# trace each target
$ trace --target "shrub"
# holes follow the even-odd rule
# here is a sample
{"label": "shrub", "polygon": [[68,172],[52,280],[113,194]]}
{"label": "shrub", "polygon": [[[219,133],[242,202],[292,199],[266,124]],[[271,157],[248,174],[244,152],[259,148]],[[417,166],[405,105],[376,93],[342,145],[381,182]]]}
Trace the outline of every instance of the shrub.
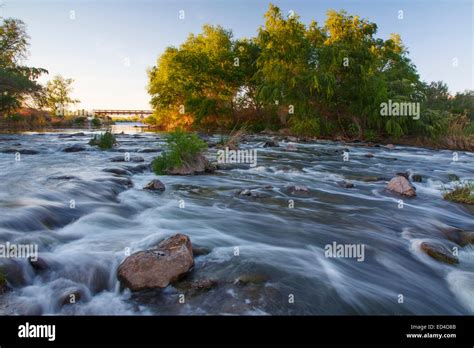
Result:
{"label": "shrub", "polygon": [[194,133],[188,133],[181,130],[177,130],[166,135],[167,150],[153,160],[152,165],[154,172],[159,175],[165,174],[167,170],[180,167],[191,162],[195,157],[198,154],[207,149],[207,144]]}
{"label": "shrub", "polygon": [[112,134],[110,130],[107,130],[106,132],[99,135],[95,135],[90,141],[89,144],[95,146],[97,146],[102,149],[109,149],[113,147],[116,143],[116,139],[114,135]]}
{"label": "shrub", "polygon": [[86,117],[80,116],[81,117],[77,117],[73,119],[73,123],[77,125],[83,125],[87,119]]}
{"label": "shrub", "polygon": [[94,117],[91,122],[92,126],[95,127],[100,127],[102,123],[100,119],[96,117]]}
{"label": "shrub", "polygon": [[365,140],[368,141],[373,142],[377,139],[377,135],[376,131],[369,129],[365,131],[364,136]]}
{"label": "shrub", "polygon": [[291,130],[295,135],[300,136],[320,136],[320,124],[319,119],[315,118],[305,117],[297,118],[299,117],[294,117],[289,120]]}
{"label": "shrub", "polygon": [[474,205],[474,182],[461,182],[463,183],[456,184],[454,188],[450,191],[446,191],[443,195],[443,198],[450,201],[467,204]]}

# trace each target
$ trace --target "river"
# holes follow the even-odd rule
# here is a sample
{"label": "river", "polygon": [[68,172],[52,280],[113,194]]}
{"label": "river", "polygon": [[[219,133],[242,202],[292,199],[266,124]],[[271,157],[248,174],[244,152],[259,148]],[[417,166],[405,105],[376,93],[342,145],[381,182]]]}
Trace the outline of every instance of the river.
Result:
{"label": "river", "polygon": [[[188,176],[159,176],[167,190],[160,195],[142,189],[155,175],[144,168],[164,147],[163,134],[149,132],[132,124],[122,124],[114,127],[119,146],[111,150],[101,151],[86,144],[94,132],[87,130],[69,130],[0,135],[0,243],[38,245],[40,258],[48,264],[45,270],[34,270],[26,258],[0,259],[0,264],[16,275],[10,280],[11,290],[0,297],[0,306],[2,314],[90,314],[97,315],[242,314],[312,315],[347,314],[474,314],[474,250],[472,244],[459,249],[459,265],[441,263],[420,252],[421,241],[439,242],[451,248],[457,245],[443,238],[439,231],[450,226],[474,232],[473,207],[442,200],[443,189],[451,186],[448,173],[456,174],[462,180],[474,180],[474,153],[458,152],[458,161],[453,161],[453,151],[400,146],[393,149],[327,141],[295,144],[298,151],[287,151],[285,141],[278,147],[263,147],[266,136],[252,136],[241,148],[259,150],[256,167],[241,165],[206,175]],[[182,290],[179,286],[136,294],[120,288],[115,271],[127,253],[145,249],[178,232],[187,234],[196,248],[204,249],[209,252],[196,257],[191,277],[195,279],[216,279],[219,285],[210,290],[187,295],[183,304],[178,300]],[[415,183],[417,197],[403,200],[403,208],[399,208],[399,197],[384,190],[387,183],[398,171],[421,174],[424,181]],[[364,260],[325,257],[325,247],[334,243],[365,245]],[[132,160],[140,155],[145,162],[111,162],[112,158],[129,153]],[[292,194],[285,189],[291,185],[307,186],[309,192]],[[76,304],[63,304],[64,297],[73,292],[79,294]],[[85,151],[65,152],[61,150],[76,144],[84,145]],[[243,189],[253,189],[254,197],[235,194]],[[356,186],[348,189],[337,184],[342,180],[350,181]],[[24,152],[17,158],[14,151],[36,149],[37,155]],[[207,157],[216,159],[216,150],[211,148]],[[349,153],[348,161],[344,161],[343,150]]]}

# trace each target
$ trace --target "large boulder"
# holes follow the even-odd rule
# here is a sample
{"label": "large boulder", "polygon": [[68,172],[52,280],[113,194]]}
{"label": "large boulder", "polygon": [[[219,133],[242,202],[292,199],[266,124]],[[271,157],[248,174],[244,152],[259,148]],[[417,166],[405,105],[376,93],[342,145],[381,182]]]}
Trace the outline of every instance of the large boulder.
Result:
{"label": "large boulder", "polygon": [[390,180],[386,188],[388,190],[399,194],[405,196],[409,197],[413,197],[417,195],[415,189],[407,179],[403,176],[396,176]]}
{"label": "large boulder", "polygon": [[154,179],[145,186],[142,188],[148,190],[161,192],[165,191],[165,186],[160,180],[156,179]]}
{"label": "large boulder", "polygon": [[188,236],[181,234],[177,234],[159,243],[158,247],[135,253],[126,258],[119,267],[117,273],[117,277],[122,284],[133,291],[138,291],[147,289],[164,288],[184,275],[191,269],[194,264],[192,247],[191,242]]}

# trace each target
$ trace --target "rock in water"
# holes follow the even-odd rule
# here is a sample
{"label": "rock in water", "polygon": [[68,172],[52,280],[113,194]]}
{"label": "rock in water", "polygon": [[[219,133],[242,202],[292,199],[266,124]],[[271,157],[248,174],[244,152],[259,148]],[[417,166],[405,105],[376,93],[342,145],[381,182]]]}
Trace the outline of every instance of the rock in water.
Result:
{"label": "rock in water", "polygon": [[460,229],[451,227],[441,229],[441,233],[449,240],[461,246],[465,246],[469,244],[474,244],[474,232],[466,232]]}
{"label": "rock in water", "polygon": [[142,188],[145,189],[154,191],[158,191],[162,192],[165,191],[165,186],[160,180],[156,179],[154,179],[145,186]]}
{"label": "rock in water", "polygon": [[420,249],[428,255],[434,259],[438,261],[450,264],[458,264],[459,262],[458,258],[453,255],[448,249],[443,246],[439,245],[431,244],[424,242],[420,244]]}
{"label": "rock in water", "polygon": [[43,271],[48,269],[49,267],[47,263],[43,258],[39,257],[36,259],[31,258],[33,257],[29,257],[28,260],[31,266],[37,271]]}
{"label": "rock in water", "polygon": [[350,182],[343,180],[344,181],[340,181],[337,183],[340,187],[349,188],[354,188],[354,184],[351,182]]}
{"label": "rock in water", "polygon": [[112,162],[144,162],[144,158],[140,156],[132,156],[128,157],[124,156],[117,156],[110,158],[111,163]]}
{"label": "rock in water", "polygon": [[135,253],[126,258],[119,267],[117,273],[118,280],[126,287],[134,291],[138,291],[147,289],[164,288],[178,279],[191,269],[194,263],[192,247],[191,242],[188,236],[181,234],[177,234],[159,243],[158,247]]}
{"label": "rock in water", "polygon": [[85,151],[86,149],[86,147],[82,145],[78,144],[75,144],[71,146],[66,147],[61,151],[69,153],[72,152],[76,152]]}
{"label": "rock in water", "polygon": [[396,176],[390,180],[386,188],[386,189],[404,196],[411,197],[416,196],[416,192],[415,189],[405,177],[401,176]]}
{"label": "rock in water", "polygon": [[206,172],[212,171],[212,168],[209,162],[205,156],[199,153],[195,158],[182,166],[177,168],[173,168],[165,171],[167,174],[174,175],[189,175],[198,174]]}
{"label": "rock in water", "polygon": [[291,185],[293,186],[288,186],[286,189],[287,192],[291,194],[307,194],[309,191],[308,187],[307,187],[303,185]]}
{"label": "rock in water", "polygon": [[269,139],[271,140],[267,140],[264,144],[263,147],[279,147],[279,146],[278,142],[273,139]]}

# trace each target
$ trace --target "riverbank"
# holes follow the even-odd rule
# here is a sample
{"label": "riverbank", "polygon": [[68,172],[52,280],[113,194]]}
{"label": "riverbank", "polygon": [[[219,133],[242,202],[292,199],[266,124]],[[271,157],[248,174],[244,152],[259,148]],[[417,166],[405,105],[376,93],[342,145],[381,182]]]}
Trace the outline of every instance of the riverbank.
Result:
{"label": "riverbank", "polygon": [[[454,136],[444,137],[438,140],[434,140],[426,137],[402,137],[397,139],[388,137],[384,139],[379,139],[371,141],[363,140],[356,138],[350,138],[341,136],[329,137],[303,137],[292,134],[287,128],[280,131],[271,131],[267,130],[257,133],[253,133],[247,134],[252,136],[265,135],[271,136],[281,140],[288,140],[298,142],[311,142],[320,140],[337,141],[351,143],[358,143],[365,144],[369,147],[392,144],[397,145],[423,147],[428,149],[439,150],[468,151],[474,153],[474,135],[468,136]],[[0,123],[0,133],[11,134],[25,132],[59,132],[66,128],[79,130],[84,129],[84,125],[78,124],[74,124],[74,122],[67,122],[52,126],[33,127],[27,126],[22,127],[8,126]],[[163,131],[156,127],[138,122],[129,122],[123,121],[121,122],[111,122],[98,127],[89,126],[86,130],[93,131],[97,131],[105,129],[104,127],[111,128],[113,125],[131,127],[138,127],[145,131],[162,133]],[[208,136],[213,134],[199,133]]]}

